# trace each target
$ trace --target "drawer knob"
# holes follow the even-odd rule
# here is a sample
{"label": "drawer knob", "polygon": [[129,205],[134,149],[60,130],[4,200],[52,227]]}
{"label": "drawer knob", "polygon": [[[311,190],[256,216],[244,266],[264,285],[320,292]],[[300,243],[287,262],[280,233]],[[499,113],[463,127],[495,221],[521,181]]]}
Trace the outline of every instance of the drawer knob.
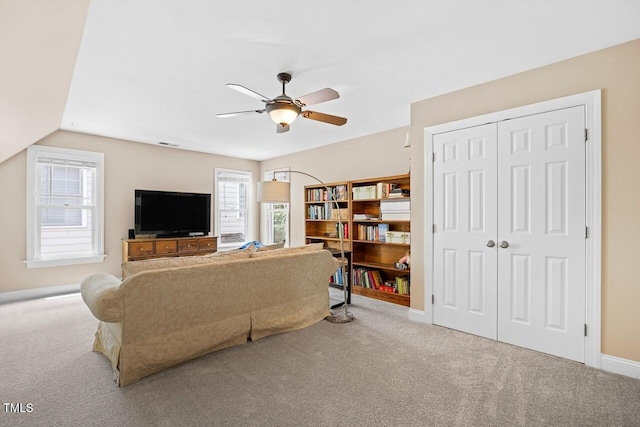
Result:
{"label": "drawer knob", "polygon": [[139,247],[139,250],[142,251],[145,249],[143,247]]}
{"label": "drawer knob", "polygon": [[168,249],[168,246],[166,245],[165,244],[164,249]]}

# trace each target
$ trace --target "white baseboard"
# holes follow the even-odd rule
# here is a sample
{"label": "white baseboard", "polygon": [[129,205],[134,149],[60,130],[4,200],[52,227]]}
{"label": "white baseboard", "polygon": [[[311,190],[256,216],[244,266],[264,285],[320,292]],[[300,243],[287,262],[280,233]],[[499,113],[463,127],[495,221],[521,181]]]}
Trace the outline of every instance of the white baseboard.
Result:
{"label": "white baseboard", "polygon": [[624,359],[613,356],[602,354],[601,357],[601,369],[606,371],[623,375],[637,379],[640,379],[640,362]]}
{"label": "white baseboard", "polygon": [[428,324],[431,324],[431,321],[428,319],[425,311],[418,310],[416,309],[410,308],[408,313],[408,317],[410,320]]}
{"label": "white baseboard", "polygon": [[64,285],[17,291],[4,292],[0,292],[0,304],[12,303],[27,300],[47,297],[71,293],[76,293],[80,291],[80,283],[75,284]]}

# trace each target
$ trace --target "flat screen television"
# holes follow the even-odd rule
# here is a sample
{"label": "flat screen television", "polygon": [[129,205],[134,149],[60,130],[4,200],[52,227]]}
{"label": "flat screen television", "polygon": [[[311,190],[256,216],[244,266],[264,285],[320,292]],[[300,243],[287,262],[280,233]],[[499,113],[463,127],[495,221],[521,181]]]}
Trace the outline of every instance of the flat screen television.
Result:
{"label": "flat screen television", "polygon": [[134,228],[136,234],[154,234],[158,237],[179,237],[201,235],[208,235],[211,229],[211,194],[140,190],[135,190],[135,223]]}

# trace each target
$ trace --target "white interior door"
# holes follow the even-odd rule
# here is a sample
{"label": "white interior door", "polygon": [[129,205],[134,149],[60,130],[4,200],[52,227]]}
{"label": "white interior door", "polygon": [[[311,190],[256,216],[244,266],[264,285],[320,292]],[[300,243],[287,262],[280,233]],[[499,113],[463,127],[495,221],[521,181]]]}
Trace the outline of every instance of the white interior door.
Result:
{"label": "white interior door", "polygon": [[436,231],[434,235],[434,323],[496,340],[497,305],[497,252],[495,246],[491,247],[491,240],[495,244],[497,232],[496,124],[490,124],[436,135],[434,139],[434,197],[439,208],[434,212]]}
{"label": "white interior door", "polygon": [[444,326],[578,361],[584,362],[585,284],[585,153],[584,140],[585,118],[584,105],[440,134],[433,136],[434,162],[433,192],[434,202],[434,323]]}
{"label": "white interior door", "polygon": [[498,250],[498,340],[574,360],[584,362],[585,286],[585,112],[582,106],[500,122],[498,127],[498,240],[505,243]]}

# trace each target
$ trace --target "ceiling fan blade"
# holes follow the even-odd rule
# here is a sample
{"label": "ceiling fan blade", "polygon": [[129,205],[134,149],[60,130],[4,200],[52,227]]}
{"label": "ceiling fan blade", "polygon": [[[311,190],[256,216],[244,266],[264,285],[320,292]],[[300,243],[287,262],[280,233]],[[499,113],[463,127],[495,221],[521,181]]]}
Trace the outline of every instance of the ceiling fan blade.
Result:
{"label": "ceiling fan blade", "polygon": [[276,125],[277,133],[281,133],[288,132],[290,128],[289,125],[282,125],[278,124]]}
{"label": "ceiling fan blade", "polygon": [[300,97],[295,101],[297,101],[305,106],[316,104],[339,98],[340,96],[337,91],[329,88],[325,88],[309,94]]}
{"label": "ceiling fan blade", "polygon": [[238,84],[229,83],[226,86],[239,92],[265,102],[269,101],[269,98],[243,86]]}
{"label": "ceiling fan blade", "polygon": [[335,125],[340,126],[344,125],[347,121],[347,119],[342,117],[312,111],[306,110],[308,111],[303,111],[301,115],[305,118],[323,122]]}
{"label": "ceiling fan blade", "polygon": [[256,113],[262,114],[265,110],[264,109],[262,110],[250,110],[246,111],[234,112],[225,113],[217,114],[216,117],[221,118],[226,118],[233,117],[241,115]]}

